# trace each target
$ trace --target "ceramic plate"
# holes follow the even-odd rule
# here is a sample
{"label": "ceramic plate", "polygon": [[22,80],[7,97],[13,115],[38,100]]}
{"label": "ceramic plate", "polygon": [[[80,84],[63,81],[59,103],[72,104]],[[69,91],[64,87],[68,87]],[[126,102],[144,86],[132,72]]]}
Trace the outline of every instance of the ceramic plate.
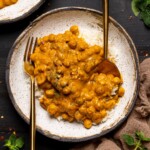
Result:
{"label": "ceramic plate", "polygon": [[18,2],[12,5],[6,7],[2,9],[0,9],[0,24],[14,22],[24,18],[31,14],[33,12],[41,6],[45,1],[46,0],[18,0]]}
{"label": "ceramic plate", "polygon": [[[106,121],[96,126],[94,126],[90,129],[85,129],[83,125],[78,123],[71,123],[50,118],[48,113],[40,106],[38,99],[36,99],[36,108],[37,126],[37,130],[43,134],[51,138],[63,141],[83,141],[91,139],[97,137],[101,136],[111,131],[123,122],[133,108],[137,96],[138,84],[138,73],[139,71],[138,64],[139,66],[137,53],[133,42],[125,30],[112,18],[110,18],[109,35],[109,56],[114,56],[116,64],[120,71],[123,77],[124,82],[123,86],[125,90],[125,94],[120,100],[118,104],[109,114],[106,119]],[[81,33],[81,36],[85,38],[87,42],[91,44],[91,45],[96,44],[102,45],[103,40],[102,19],[102,13],[97,11],[85,8],[70,7],[68,8],[57,9],[46,13],[38,18],[28,27],[25,30],[17,39],[14,44],[11,50],[8,58],[6,76],[8,90],[13,104],[16,109],[23,119],[27,122],[29,122],[30,105],[30,88],[29,79],[24,72],[23,67],[23,56],[28,37],[30,36],[41,37],[53,33],[55,34],[62,33],[73,25],[78,25]]]}

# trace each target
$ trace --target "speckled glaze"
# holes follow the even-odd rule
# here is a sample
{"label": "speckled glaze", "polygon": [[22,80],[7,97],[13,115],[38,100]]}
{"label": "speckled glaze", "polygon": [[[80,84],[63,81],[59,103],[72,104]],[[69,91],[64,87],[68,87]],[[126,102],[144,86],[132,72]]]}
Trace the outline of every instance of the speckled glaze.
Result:
{"label": "speckled glaze", "polygon": [[18,0],[18,2],[14,4],[1,9],[0,10],[0,24],[9,23],[17,21],[22,19],[28,16],[29,15],[41,6],[45,1],[46,0]]}
{"label": "speckled glaze", "polygon": [[[43,134],[49,137],[57,140],[66,141],[70,141],[74,142],[87,140],[101,136],[111,131],[123,122],[128,115],[131,111],[134,105],[137,96],[138,88],[138,81],[139,65],[137,53],[134,45],[131,39],[124,29],[117,23],[114,19],[110,18],[109,39],[109,57],[115,58],[115,62],[121,73],[123,77],[124,82],[123,86],[125,89],[125,94],[120,100],[118,104],[109,114],[105,119],[105,122],[102,123],[89,129],[85,129],[82,124],[76,123],[71,123],[50,118],[49,114],[40,106],[38,99],[36,99],[36,108],[37,130]],[[78,25],[81,33],[80,37],[81,36],[85,38],[87,42],[91,44],[91,45],[96,44],[102,45],[103,40],[102,21],[102,13],[97,11],[85,8],[70,7],[68,8],[56,9],[45,14],[41,16],[37,19],[18,37],[11,50],[8,58],[6,74],[6,78],[8,90],[13,104],[16,109],[21,116],[25,121],[29,123],[30,103],[30,88],[29,79],[24,72],[23,67],[23,56],[28,37],[31,36],[39,37],[47,35],[51,33],[57,34],[58,33],[62,33],[70,27],[70,26],[75,24]]]}

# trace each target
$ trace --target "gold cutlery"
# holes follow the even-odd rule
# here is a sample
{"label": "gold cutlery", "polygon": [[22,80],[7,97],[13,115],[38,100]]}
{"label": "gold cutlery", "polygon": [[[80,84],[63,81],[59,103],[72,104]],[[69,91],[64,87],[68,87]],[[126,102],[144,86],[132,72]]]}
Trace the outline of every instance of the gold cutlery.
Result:
{"label": "gold cutlery", "polygon": [[27,43],[24,55],[24,69],[26,73],[30,78],[31,89],[30,94],[30,140],[31,144],[30,146],[30,150],[35,150],[35,140],[36,128],[36,124],[35,109],[35,78],[33,74],[28,71],[27,66],[32,67],[34,67],[34,65],[30,58],[30,56],[34,51],[37,41],[37,37],[36,39],[32,37],[31,39],[29,36]]}

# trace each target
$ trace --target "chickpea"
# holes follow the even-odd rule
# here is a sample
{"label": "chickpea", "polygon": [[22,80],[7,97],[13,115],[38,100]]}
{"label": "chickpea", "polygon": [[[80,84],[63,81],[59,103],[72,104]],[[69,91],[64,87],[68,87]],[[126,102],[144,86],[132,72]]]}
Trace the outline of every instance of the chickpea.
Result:
{"label": "chickpea", "polygon": [[7,6],[12,4],[10,0],[5,0],[3,1],[6,6],[7,4]]}
{"label": "chickpea", "polygon": [[59,67],[60,66],[62,66],[62,62],[57,58],[54,60],[54,64]]}
{"label": "chickpea", "polygon": [[48,82],[45,82],[42,84],[40,86],[41,89],[51,89],[52,87],[51,83],[47,81]]}
{"label": "chickpea", "polygon": [[70,40],[68,44],[70,48],[75,49],[77,44],[78,43],[74,40]]}
{"label": "chickpea", "polygon": [[87,108],[83,105],[79,108],[79,112],[84,115],[87,113]]}
{"label": "chickpea", "polygon": [[87,108],[93,105],[92,101],[85,101],[86,106]]}
{"label": "chickpea", "polygon": [[100,85],[98,86],[96,86],[95,91],[98,95],[103,95],[105,91],[104,87]]}
{"label": "chickpea", "polygon": [[59,42],[56,44],[60,44],[64,41],[63,36],[62,34],[57,34],[59,35],[55,35],[55,42]]}
{"label": "chickpea", "polygon": [[76,102],[80,107],[84,102],[85,101],[81,98],[77,98]]}
{"label": "chickpea", "polygon": [[95,107],[98,111],[104,109],[105,104],[104,103],[103,101],[100,101],[98,102],[94,105]]}
{"label": "chickpea", "polygon": [[100,55],[102,58],[104,54],[104,49],[101,48]]}
{"label": "chickpea", "polygon": [[44,98],[41,98],[40,100],[40,104],[46,111],[47,107],[44,103],[45,102]]}
{"label": "chickpea", "polygon": [[67,59],[66,58],[63,62],[63,63],[65,67],[69,67],[70,65],[70,61]]}
{"label": "chickpea", "polygon": [[67,95],[70,94],[71,90],[70,87],[66,86],[68,87],[63,88],[63,94]]}
{"label": "chickpea", "polygon": [[97,124],[101,123],[102,119],[103,118],[99,118],[93,121],[93,122]]}
{"label": "chickpea", "polygon": [[92,121],[88,119],[85,119],[84,122],[84,127],[88,129],[90,129],[92,125]]}
{"label": "chickpea", "polygon": [[106,102],[104,108],[105,106],[105,109],[109,110],[113,108],[115,104],[115,101],[114,100],[110,100]]}
{"label": "chickpea", "polygon": [[100,114],[103,119],[107,114],[106,110],[104,109],[100,111]]}
{"label": "chickpea", "polygon": [[40,47],[36,47],[35,49],[35,53],[40,53],[40,49],[41,51]]}
{"label": "chickpea", "polygon": [[60,85],[63,87],[66,87],[68,84],[68,80],[64,78],[63,77],[60,81]]}
{"label": "chickpea", "polygon": [[65,31],[64,35],[65,33],[65,38],[67,36],[71,37],[72,36],[72,32],[71,32],[67,30],[68,31]]}
{"label": "chickpea", "polygon": [[4,7],[5,7],[3,0],[1,0],[0,3],[0,9]]}
{"label": "chickpea", "polygon": [[42,99],[43,99],[43,104],[44,104],[47,109],[50,104],[51,104],[52,100],[47,98],[47,97],[44,96]]}
{"label": "chickpea", "polygon": [[109,80],[113,80],[114,76],[112,74],[108,74],[107,77]]}
{"label": "chickpea", "polygon": [[77,86],[75,85],[70,85],[71,91],[72,93],[76,93],[76,92],[78,88],[78,84]]}
{"label": "chickpea", "polygon": [[62,113],[62,118],[65,120],[69,120],[69,116],[65,113],[63,115]]}
{"label": "chickpea", "polygon": [[86,53],[82,52],[80,54],[79,52],[77,58],[79,62],[82,61],[86,60],[88,56],[87,57]]}
{"label": "chickpea", "polygon": [[43,73],[42,73],[36,76],[37,85],[38,84],[39,85],[43,84],[46,80],[46,75]]}
{"label": "chickpea", "polygon": [[99,102],[99,98],[98,97],[94,97],[91,102],[92,102],[94,106]]}
{"label": "chickpea", "polygon": [[73,34],[78,35],[79,33],[79,31],[78,26],[74,25],[75,26],[71,26],[70,30]]}
{"label": "chickpea", "polygon": [[118,94],[121,98],[123,96],[125,91],[123,87],[120,87],[118,93]]}
{"label": "chickpea", "polygon": [[75,114],[75,110],[70,110],[69,109],[68,114],[70,117],[74,118]]}
{"label": "chickpea", "polygon": [[39,75],[37,74],[42,73],[46,70],[46,66],[44,65],[38,65],[34,70],[34,75]]}
{"label": "chickpea", "polygon": [[97,124],[98,124],[102,121],[101,114],[97,112],[93,115],[92,120],[93,122]]}
{"label": "chickpea", "polygon": [[103,82],[101,81],[104,81],[104,83],[107,78],[108,77],[104,74],[102,73],[97,76],[97,81],[101,83]]}
{"label": "chickpea", "polygon": [[51,90],[46,90],[45,92],[46,96],[52,98],[50,97],[54,97],[55,93],[55,90],[53,89],[49,89]]}
{"label": "chickpea", "polygon": [[26,62],[24,63],[24,67],[27,73],[31,74],[29,75],[34,75],[34,68],[30,63]]}
{"label": "chickpea", "polygon": [[49,38],[49,36],[44,36],[42,40],[45,42],[48,42]]}
{"label": "chickpea", "polygon": [[74,120],[74,118],[73,117],[69,117],[68,120],[69,122],[73,122]]}
{"label": "chickpea", "polygon": [[79,51],[83,51],[88,48],[88,44],[83,40],[79,40],[81,41],[78,41],[78,49]]}
{"label": "chickpea", "polygon": [[50,34],[49,37],[49,41],[51,42],[55,42],[55,35],[54,34]]}
{"label": "chickpea", "polygon": [[78,111],[76,111],[75,115],[75,119],[79,121],[81,121],[83,117],[83,115]]}
{"label": "chickpea", "polygon": [[47,110],[51,115],[55,115],[59,109],[58,106],[57,106],[53,103],[52,103],[48,106]]}
{"label": "chickpea", "polygon": [[114,83],[117,84],[117,85],[121,83],[121,79],[117,77],[116,76],[113,80]]}
{"label": "chickpea", "polygon": [[38,47],[42,42],[42,38],[38,38],[37,41]]}
{"label": "chickpea", "polygon": [[91,107],[87,108],[87,114],[90,116],[95,113],[95,109],[94,106],[89,106]]}
{"label": "chickpea", "polygon": [[57,73],[60,74],[64,74],[65,70],[66,69],[62,66],[57,66]]}
{"label": "chickpea", "polygon": [[47,50],[47,47],[43,45],[40,45],[40,50],[44,52],[48,51]]}
{"label": "chickpea", "polygon": [[118,95],[116,95],[112,98],[117,102],[118,102]]}
{"label": "chickpea", "polygon": [[86,101],[88,101],[92,99],[94,95],[94,93],[92,92],[88,93],[84,93],[84,95],[83,99]]}
{"label": "chickpea", "polygon": [[100,53],[101,49],[100,46],[94,45],[93,47],[94,51],[96,54]]}
{"label": "chickpea", "polygon": [[44,102],[44,104],[46,107],[47,109],[48,107],[51,103],[51,100],[50,102],[47,98]]}

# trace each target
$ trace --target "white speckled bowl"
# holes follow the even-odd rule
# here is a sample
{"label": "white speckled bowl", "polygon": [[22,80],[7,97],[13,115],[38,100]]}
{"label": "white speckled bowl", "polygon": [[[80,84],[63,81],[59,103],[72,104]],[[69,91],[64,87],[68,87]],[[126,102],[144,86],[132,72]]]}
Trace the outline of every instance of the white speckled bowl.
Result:
{"label": "white speckled bowl", "polygon": [[[123,77],[124,82],[123,86],[125,89],[125,94],[120,100],[118,104],[110,113],[107,117],[105,122],[93,127],[90,129],[85,129],[82,124],[76,123],[71,123],[50,118],[48,113],[41,107],[38,100],[36,100],[36,108],[37,126],[37,130],[43,134],[51,138],[63,141],[83,141],[97,137],[101,136],[111,131],[123,122],[133,108],[137,96],[138,86],[138,77],[139,67],[138,56],[134,45],[131,39],[127,33],[114,19],[110,18],[109,39],[109,45],[110,55],[114,57],[117,65]],[[91,9],[83,8],[72,7],[70,8],[66,8],[58,9],[48,12],[37,19],[18,37],[11,50],[8,58],[6,74],[6,78],[8,90],[13,104],[16,109],[23,119],[27,122],[29,122],[30,102],[30,84],[28,84],[29,79],[24,72],[23,67],[23,56],[28,37],[31,36],[39,37],[47,35],[51,33],[57,34],[63,32],[71,27],[70,26],[75,24],[78,25],[81,33],[81,36],[85,38],[88,43],[93,44],[97,44],[102,45],[103,38],[102,37],[102,13]]]}
{"label": "white speckled bowl", "polygon": [[46,0],[18,0],[18,2],[12,5],[6,7],[2,9],[0,9],[0,24],[9,23],[17,21],[22,19],[28,16],[29,15],[41,6],[45,1]]}

